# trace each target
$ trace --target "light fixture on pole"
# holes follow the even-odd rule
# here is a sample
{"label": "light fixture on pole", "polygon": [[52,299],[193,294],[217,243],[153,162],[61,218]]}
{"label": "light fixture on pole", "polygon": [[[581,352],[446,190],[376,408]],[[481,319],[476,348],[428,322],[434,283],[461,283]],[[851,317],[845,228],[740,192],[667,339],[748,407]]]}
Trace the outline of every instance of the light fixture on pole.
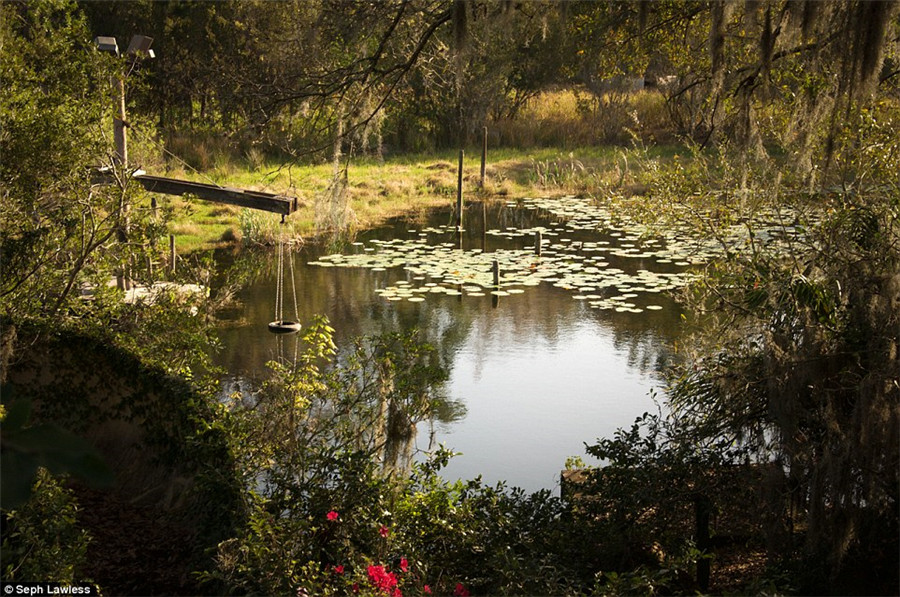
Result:
{"label": "light fixture on pole", "polygon": [[[125,111],[124,77],[118,77],[113,81],[116,92],[115,103],[118,114],[114,119],[114,137],[116,149],[116,160],[119,166],[126,168],[128,164],[126,129],[127,125]],[[142,58],[154,58],[155,54],[150,47],[154,39],[143,35],[133,35],[125,53],[135,61]],[[98,36],[93,40],[98,50],[112,54],[120,57],[118,42],[114,36]]]}
{"label": "light fixture on pole", "polygon": [[117,56],[119,55],[118,46],[115,37],[107,36],[99,36],[94,38],[94,42],[98,50],[105,52],[111,53]]}
{"label": "light fixture on pole", "polygon": [[[113,77],[113,84],[115,97],[116,113],[113,119],[115,150],[115,162],[123,177],[127,176],[128,158],[126,128],[126,109],[124,79],[124,74]],[[125,54],[132,58],[132,67],[139,58],[153,58],[154,54],[150,47],[153,40],[147,36],[133,35]],[[97,49],[120,57],[118,44],[116,38],[111,36],[99,36],[94,39]],[[122,207],[121,222],[117,236],[120,243],[128,243],[129,227],[129,206],[125,202]],[[127,263],[117,278],[117,286],[122,290],[129,290],[131,286]]]}
{"label": "light fixture on pole", "polygon": [[125,54],[136,57],[145,58],[153,58],[156,56],[150,47],[153,41],[153,38],[141,35],[133,35]]}

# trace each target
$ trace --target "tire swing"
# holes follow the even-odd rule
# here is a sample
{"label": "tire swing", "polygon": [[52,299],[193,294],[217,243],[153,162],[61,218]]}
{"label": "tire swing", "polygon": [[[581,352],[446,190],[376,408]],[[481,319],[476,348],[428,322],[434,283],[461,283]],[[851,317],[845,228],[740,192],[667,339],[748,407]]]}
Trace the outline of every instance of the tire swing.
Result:
{"label": "tire swing", "polygon": [[[294,273],[293,253],[289,250],[289,266],[295,315],[296,321],[285,320],[283,315],[284,289],[284,234],[280,234],[278,243],[277,256],[277,272],[275,312],[275,320],[268,323],[268,330],[275,334],[291,334],[299,332],[302,326],[299,322],[299,316]],[[282,226],[284,223],[284,216],[282,216]]]}

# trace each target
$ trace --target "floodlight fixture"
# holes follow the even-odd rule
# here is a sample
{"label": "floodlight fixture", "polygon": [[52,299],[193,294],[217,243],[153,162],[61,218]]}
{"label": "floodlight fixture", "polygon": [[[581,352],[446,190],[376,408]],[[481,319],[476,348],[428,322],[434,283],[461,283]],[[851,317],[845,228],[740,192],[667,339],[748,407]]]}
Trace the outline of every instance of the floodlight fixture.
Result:
{"label": "floodlight fixture", "polygon": [[98,50],[119,56],[119,52],[118,45],[115,37],[109,36],[98,36],[93,40]]}
{"label": "floodlight fixture", "polygon": [[153,38],[141,35],[134,35],[131,39],[126,53],[131,56],[147,58],[154,58],[155,56],[154,52],[150,48],[153,41]]}

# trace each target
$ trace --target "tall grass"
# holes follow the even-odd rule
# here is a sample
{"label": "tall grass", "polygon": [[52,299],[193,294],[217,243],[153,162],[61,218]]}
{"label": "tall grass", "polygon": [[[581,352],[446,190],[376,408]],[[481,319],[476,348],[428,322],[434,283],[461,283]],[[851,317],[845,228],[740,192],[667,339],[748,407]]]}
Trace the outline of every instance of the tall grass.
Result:
{"label": "tall grass", "polygon": [[[598,98],[581,89],[561,89],[541,94],[528,102],[516,117],[489,123],[489,149],[485,182],[480,183],[480,148],[467,148],[464,164],[464,194],[467,200],[566,193],[594,196],[622,189],[627,196],[640,174],[625,145],[668,138],[658,133],[668,125],[664,101],[659,93],[647,90]],[[178,198],[167,199],[175,215],[172,225],[179,234],[179,251],[214,247],[237,242],[271,244],[286,234],[294,239],[315,234],[316,202],[326,196],[334,177],[328,162],[288,163],[267,153],[264,148],[208,131],[174,134],[166,139],[166,150],[179,158],[167,157],[158,146],[159,163],[150,170],[153,174],[164,168],[168,176],[299,197],[301,208],[281,227],[276,216],[234,208],[217,213],[215,204]],[[457,149],[424,153],[388,155],[383,158],[357,157],[351,161],[347,177],[347,194],[357,227],[368,228],[396,215],[447,204],[455,201]],[[651,152],[663,159],[671,158],[672,148],[652,144]]]}
{"label": "tall grass", "polygon": [[624,93],[608,93],[600,98],[578,87],[543,92],[529,101],[515,117],[494,121],[489,126],[493,133],[493,143],[503,146],[522,148],[549,147],[568,149],[607,143],[626,143],[636,138],[646,142],[666,142],[671,140],[670,124],[663,95],[653,89]]}

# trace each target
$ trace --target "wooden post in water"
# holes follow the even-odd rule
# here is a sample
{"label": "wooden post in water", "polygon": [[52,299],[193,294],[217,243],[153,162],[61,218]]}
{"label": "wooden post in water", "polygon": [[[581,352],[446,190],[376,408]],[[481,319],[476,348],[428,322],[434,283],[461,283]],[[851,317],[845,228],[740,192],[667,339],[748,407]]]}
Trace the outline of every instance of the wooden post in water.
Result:
{"label": "wooden post in water", "polygon": [[483,225],[482,228],[482,232],[481,247],[482,253],[486,251],[487,221],[487,215],[486,202],[482,199],[482,221]]}
{"label": "wooden post in water", "polygon": [[484,189],[485,182],[486,162],[487,152],[488,130],[486,126],[483,129],[483,138],[481,158],[480,177],[480,187]]}
{"label": "wooden post in water", "polygon": [[500,297],[498,292],[495,292],[500,290],[500,275],[499,264],[498,260],[492,260],[493,285],[494,291],[491,296],[492,302],[492,308],[497,308],[499,304]]}
{"label": "wooden post in water", "polygon": [[176,258],[177,258],[175,246],[175,235],[169,235],[169,260],[170,272],[173,277],[176,272]]}
{"label": "wooden post in water", "polygon": [[535,246],[534,251],[536,256],[541,256],[542,244],[542,232],[539,230],[535,232]]}
{"label": "wooden post in water", "polygon": [[462,229],[463,191],[462,192],[463,174],[463,170],[464,150],[460,149],[459,154],[458,175],[457,196],[457,219],[456,223],[458,231]]}

